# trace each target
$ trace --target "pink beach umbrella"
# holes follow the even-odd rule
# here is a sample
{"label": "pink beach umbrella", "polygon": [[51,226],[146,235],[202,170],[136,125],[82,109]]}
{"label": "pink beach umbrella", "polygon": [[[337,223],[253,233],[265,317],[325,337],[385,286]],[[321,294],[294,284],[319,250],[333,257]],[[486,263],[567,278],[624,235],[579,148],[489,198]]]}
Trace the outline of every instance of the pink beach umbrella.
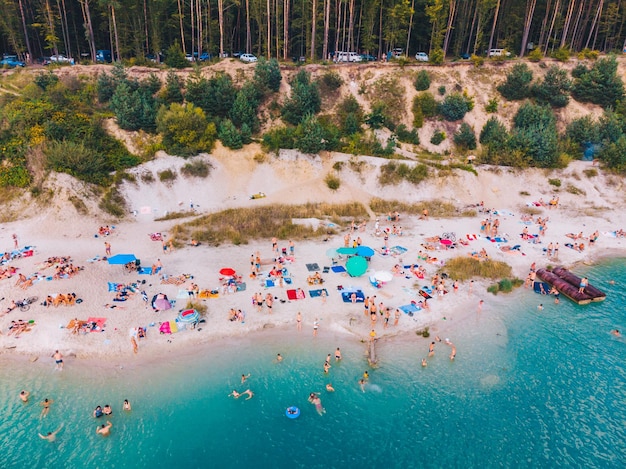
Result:
{"label": "pink beach umbrella", "polygon": [[448,239],[440,239],[440,244],[444,245],[445,246],[450,246],[452,243],[452,241]]}

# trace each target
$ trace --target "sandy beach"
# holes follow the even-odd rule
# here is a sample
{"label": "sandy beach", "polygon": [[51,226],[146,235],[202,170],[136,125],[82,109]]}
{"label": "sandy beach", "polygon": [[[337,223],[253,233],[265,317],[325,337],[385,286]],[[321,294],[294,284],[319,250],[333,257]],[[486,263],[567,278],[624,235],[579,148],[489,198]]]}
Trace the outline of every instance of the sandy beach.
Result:
{"label": "sandy beach", "polygon": [[[402,312],[397,326],[393,326],[395,309],[421,299],[417,293],[448,259],[485,249],[491,259],[507,262],[517,277],[524,279],[534,261],[538,267],[594,262],[602,257],[626,255],[625,238],[613,237],[610,233],[626,227],[623,179],[601,173],[592,178],[581,173],[592,166],[590,162],[574,162],[566,169],[547,173],[542,170],[513,171],[505,168],[477,167],[478,176],[461,170],[446,178],[434,178],[416,186],[403,183],[393,186],[380,186],[377,168],[387,161],[364,157],[367,170],[357,173],[345,168],[341,173],[341,188],[331,192],[323,181],[336,161],[349,161],[349,155],[304,156],[290,151],[259,165],[252,157],[260,150],[253,145],[237,153],[220,148],[205,158],[213,167],[208,179],[179,178],[168,186],[158,181],[127,183],[121,188],[129,203],[129,214],[121,223],[102,216],[77,214],[68,197],[85,189],[65,175],[54,176],[58,196],[52,205],[32,209],[21,220],[0,226],[0,251],[12,251],[16,233],[19,247],[33,246],[32,256],[13,259],[3,267],[16,267],[17,273],[0,281],[0,308],[3,313],[12,301],[35,295],[39,300],[25,312],[15,309],[0,317],[0,352],[50,360],[57,348],[65,357],[67,367],[88,359],[150,360],[166,354],[187,352],[193,347],[270,328],[285,329],[285,333],[296,334],[296,314],[301,311],[303,322],[301,334],[313,334],[313,323],[318,318],[320,336],[329,330],[344,332],[349,341],[368,340],[371,330],[369,317],[364,314],[363,304],[343,303],[340,290],[359,289],[392,310],[388,328],[380,316],[375,327],[378,338],[415,337],[414,332],[428,326],[433,333],[450,335],[476,314],[480,299],[485,301],[481,314],[488,314],[494,296],[485,289],[492,281],[482,279],[461,283],[457,292],[452,289],[452,279],[447,280],[449,292],[439,299],[434,293],[427,309],[411,316]],[[260,279],[250,279],[250,256],[259,252],[262,259],[275,259],[270,240],[256,240],[244,245],[188,246],[164,253],[161,242],[151,240],[149,233],[160,233],[166,238],[172,226],[185,220],[154,221],[165,214],[193,207],[200,214],[224,209],[278,203],[369,201],[373,197],[409,202],[443,199],[461,208],[482,203],[492,213],[480,212],[474,217],[420,219],[400,213],[401,236],[389,235],[389,245],[407,248],[401,255],[373,255],[367,274],[357,278],[323,269],[334,266],[326,251],[344,246],[344,235],[351,232],[348,221],[328,240],[295,241],[295,262],[285,264],[293,284],[266,288]],[[204,321],[197,328],[168,335],[159,334],[159,323],[174,319],[187,303],[184,292],[193,281],[202,290],[219,290],[219,297],[198,300],[209,308]],[[113,302],[114,293],[108,290],[108,283],[135,284],[138,291],[145,291],[150,299],[160,292],[176,302],[171,310],[154,312],[138,292],[123,302]],[[141,266],[152,266],[159,258],[163,266],[159,275],[137,275],[105,261],[105,242],[110,243],[112,254],[131,253],[141,260]],[[385,214],[373,214],[364,229],[351,234],[350,245],[358,235],[364,245],[381,250],[385,241],[373,231],[378,217],[381,229],[394,225]],[[426,276],[421,281],[405,268],[379,289],[369,284],[368,275],[415,263],[425,266]],[[539,232],[537,224],[523,224],[522,215],[532,206],[539,217],[549,217],[547,232],[538,243],[520,238],[525,226],[532,235]],[[43,268],[46,260],[52,256],[65,256],[82,269],[70,278],[52,279],[54,267]],[[185,160],[160,154],[156,159],[132,170],[137,174],[180,168]],[[247,285],[245,291],[225,294],[220,268],[233,268]],[[103,331],[74,334],[66,327],[73,318],[84,320],[104,317]],[[439,243],[436,250],[425,251],[426,239],[449,231],[466,242],[448,250]],[[598,240],[581,253],[565,247],[568,233],[582,233],[586,239],[596,230],[600,233]],[[481,219],[500,219],[500,234],[507,242],[491,242],[481,237]],[[48,295],[73,292],[82,301],[72,306],[41,306]],[[259,292],[274,299],[271,315],[264,304],[260,313],[252,304],[252,295]],[[35,321],[30,330],[16,337],[8,333],[12,320]],[[317,264],[325,282],[320,286],[309,286],[307,264]],[[131,329],[145,326],[148,337],[139,340],[137,353],[132,352]],[[180,285],[162,284],[160,274],[193,276]],[[24,290],[17,284],[19,272],[28,277],[36,273],[40,279]],[[558,259],[549,259],[544,250],[550,242],[561,244]],[[245,311],[245,321],[228,321],[230,308]],[[288,300],[287,290],[300,288],[305,292],[305,299]],[[438,259],[437,264],[417,261],[420,250]],[[559,208],[535,205],[541,201],[547,202],[558,195]],[[326,288],[328,296],[311,298],[310,289]],[[99,226],[116,226],[107,237],[98,235]],[[547,179],[559,177],[563,182],[560,190],[548,184]],[[521,249],[505,253],[499,247],[519,245]],[[252,201],[251,194],[263,191],[268,197]],[[279,251],[288,247],[288,239],[278,241]],[[581,191],[563,190],[570,183]],[[262,266],[262,271],[270,271],[272,264]]]}

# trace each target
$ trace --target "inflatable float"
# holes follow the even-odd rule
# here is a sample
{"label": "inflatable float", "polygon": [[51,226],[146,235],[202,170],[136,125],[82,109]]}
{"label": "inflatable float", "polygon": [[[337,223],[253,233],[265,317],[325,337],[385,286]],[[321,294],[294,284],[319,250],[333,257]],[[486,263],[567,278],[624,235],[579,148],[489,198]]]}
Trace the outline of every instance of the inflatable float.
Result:
{"label": "inflatable float", "polygon": [[299,417],[300,415],[300,410],[299,408],[295,406],[291,406],[286,409],[285,413],[287,417],[291,419],[295,419]]}
{"label": "inflatable float", "polygon": [[545,282],[554,287],[561,293],[571,300],[580,305],[590,304],[593,301],[602,301],[606,298],[605,294],[593,286],[589,285],[585,288],[583,292],[578,291],[581,279],[562,267],[558,267],[550,271],[542,268],[537,270],[537,276],[541,281]]}

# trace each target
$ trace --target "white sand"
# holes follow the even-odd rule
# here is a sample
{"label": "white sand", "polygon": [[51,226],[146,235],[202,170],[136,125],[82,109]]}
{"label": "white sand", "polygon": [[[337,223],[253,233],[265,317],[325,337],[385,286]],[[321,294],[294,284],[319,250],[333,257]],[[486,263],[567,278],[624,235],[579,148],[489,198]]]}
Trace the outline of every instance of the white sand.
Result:
{"label": "white sand", "polygon": [[[312,158],[287,152],[260,165],[251,158],[260,150],[255,145],[235,153],[219,148],[207,158],[214,167],[208,179],[178,178],[170,187],[158,182],[157,172],[167,168],[180,168],[186,161],[162,155],[134,172],[152,171],[157,181],[150,184],[127,184],[123,190],[136,213],[119,224],[98,215],[80,216],[65,198],[84,189],[62,174],[55,179],[62,187],[50,207],[38,210],[29,218],[0,226],[0,250],[12,249],[11,233],[18,233],[20,245],[36,245],[35,255],[10,262],[26,275],[37,272],[41,263],[50,256],[68,256],[86,269],[71,279],[40,281],[25,291],[14,285],[17,277],[0,281],[0,307],[4,310],[11,300],[36,295],[40,301],[27,312],[16,310],[0,318],[0,352],[47,358],[58,348],[66,357],[90,358],[113,357],[145,360],[228,336],[250,334],[267,327],[283,327],[296,334],[296,313],[301,310],[304,321],[303,334],[312,334],[313,319],[320,318],[320,336],[328,330],[343,331],[357,341],[369,337],[370,319],[364,316],[362,305],[343,304],[337,286],[356,286],[394,309],[415,299],[415,280],[397,277],[377,291],[369,285],[367,274],[357,279],[334,273],[323,274],[329,295],[325,304],[320,298],[309,298],[306,264],[332,265],[325,253],[329,248],[342,246],[346,227],[328,241],[296,242],[296,262],[287,266],[294,278],[293,288],[300,287],[307,292],[307,299],[281,303],[287,287],[263,289],[258,281],[248,279],[250,254],[260,251],[262,259],[272,257],[270,240],[254,241],[247,245],[184,247],[164,256],[160,243],[149,240],[149,232],[166,232],[178,221],[156,222],[154,218],[175,210],[187,210],[192,200],[201,214],[226,208],[278,203],[367,201],[374,196],[410,202],[442,198],[461,207],[483,201],[488,208],[510,211],[512,215],[500,216],[502,233],[509,234],[509,245],[521,244],[524,255],[505,254],[493,243],[479,239],[457,249],[429,253],[443,260],[485,248],[493,259],[507,261],[517,276],[524,279],[533,260],[540,268],[550,263],[542,249],[551,241],[561,243],[559,263],[566,265],[592,261],[607,255],[624,255],[626,240],[601,236],[595,246],[581,253],[565,248],[566,233],[582,231],[587,237],[596,229],[602,232],[626,227],[623,179],[605,175],[589,178],[581,173],[592,165],[578,161],[565,170],[547,173],[541,170],[517,171],[479,166],[477,176],[460,170],[452,177],[434,178],[418,186],[404,185],[381,187],[378,183],[378,167],[387,161],[375,158],[363,158],[367,165],[360,174],[350,170],[347,163],[340,174],[341,188],[334,193],[322,182],[336,160],[350,160],[346,154]],[[200,330],[182,331],[171,336],[158,334],[159,321],[174,319],[187,302],[179,298],[173,310],[155,313],[144,305],[139,294],[120,305],[126,309],[108,309],[103,306],[114,298],[107,290],[107,281],[125,283],[146,280],[144,287],[150,298],[161,291],[174,300],[182,286],[161,285],[157,276],[124,274],[123,268],[100,261],[88,263],[87,259],[104,255],[104,240],[111,242],[113,253],[134,253],[148,266],[160,257],[167,275],[191,274],[200,288],[220,288],[219,268],[231,267],[242,273],[247,283],[247,291],[205,300],[209,311]],[[430,312],[421,311],[412,318],[402,313],[399,325],[384,329],[380,318],[376,327],[378,337],[392,337],[430,326],[432,331],[448,336],[475,314],[480,299],[485,299],[484,315],[494,297],[485,290],[490,281],[478,280],[469,294],[469,283],[462,284],[459,292],[430,300]],[[390,246],[401,245],[409,250],[398,258],[374,255],[369,270],[389,270],[396,264],[414,263],[424,238],[452,231],[459,237],[479,232],[482,214],[469,218],[419,220],[402,214],[403,237],[391,236]],[[547,183],[548,177],[562,179],[559,210],[542,209],[542,215],[551,217],[543,244],[533,245],[521,240],[520,214],[526,203],[543,198],[547,203],[555,188]],[[89,317],[107,317],[105,332],[72,335],[64,326],[74,317],[85,320]],[[39,305],[48,294],[74,291],[83,303],[70,307],[46,308]],[[259,313],[251,306],[251,295],[258,291],[276,296],[273,314]],[[36,325],[18,338],[6,335],[11,321],[35,319]],[[128,331],[136,326],[148,326],[148,338],[140,341],[138,355],[133,354]],[[369,221],[366,232],[360,233],[364,245],[380,248],[384,242],[373,234],[374,220]],[[227,321],[227,312],[232,307],[247,311],[245,323]],[[114,234],[106,238],[94,237],[100,225],[115,224]],[[574,195],[564,190],[568,183],[586,191],[586,195]],[[418,285],[426,285],[438,267],[425,263],[429,275]],[[263,191],[268,197],[251,201],[249,195]],[[280,240],[279,247],[287,247],[287,240]],[[381,215],[381,227],[389,225]],[[539,232],[534,224],[530,232]],[[532,195],[521,196],[522,190]]]}

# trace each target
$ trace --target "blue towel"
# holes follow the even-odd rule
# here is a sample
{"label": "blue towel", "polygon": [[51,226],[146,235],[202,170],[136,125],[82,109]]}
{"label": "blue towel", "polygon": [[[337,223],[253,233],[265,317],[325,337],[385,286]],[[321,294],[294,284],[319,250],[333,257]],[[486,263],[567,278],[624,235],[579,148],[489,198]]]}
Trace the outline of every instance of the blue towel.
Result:
{"label": "blue towel", "polygon": [[284,280],[285,283],[289,285],[291,285],[293,280],[291,277],[285,277]]}
{"label": "blue towel", "polygon": [[344,266],[332,266],[331,269],[333,272],[338,273],[346,272],[346,270]]}
{"label": "blue towel", "polygon": [[404,305],[399,307],[400,311],[401,310],[406,314],[408,314],[416,312],[420,310],[421,308],[412,303],[410,304]]}
{"label": "blue towel", "polygon": [[[138,271],[138,274],[141,275],[151,275],[152,271],[151,267],[140,267]],[[160,270],[160,268],[156,271]]]}
{"label": "blue towel", "polygon": [[328,291],[325,289],[317,289],[315,290],[309,290],[310,297],[312,297],[312,298],[321,296],[323,290],[325,293],[327,297],[328,295]]}
{"label": "blue towel", "polygon": [[344,291],[342,292],[342,296],[343,302],[347,303],[351,303],[352,302],[351,297],[354,292],[356,295],[356,303],[360,303],[364,302],[365,298],[364,293],[360,290],[355,291],[357,292]]}
{"label": "blue towel", "polygon": [[275,285],[274,281],[269,279],[266,279],[265,282],[265,286],[266,288],[270,287],[274,287]]}
{"label": "blue towel", "polygon": [[407,252],[408,249],[404,247],[397,245],[399,246],[394,246],[389,250],[397,254],[402,254],[406,252]]}
{"label": "blue towel", "polygon": [[117,290],[118,283],[110,282],[108,282],[108,291],[111,292],[116,292]]}

